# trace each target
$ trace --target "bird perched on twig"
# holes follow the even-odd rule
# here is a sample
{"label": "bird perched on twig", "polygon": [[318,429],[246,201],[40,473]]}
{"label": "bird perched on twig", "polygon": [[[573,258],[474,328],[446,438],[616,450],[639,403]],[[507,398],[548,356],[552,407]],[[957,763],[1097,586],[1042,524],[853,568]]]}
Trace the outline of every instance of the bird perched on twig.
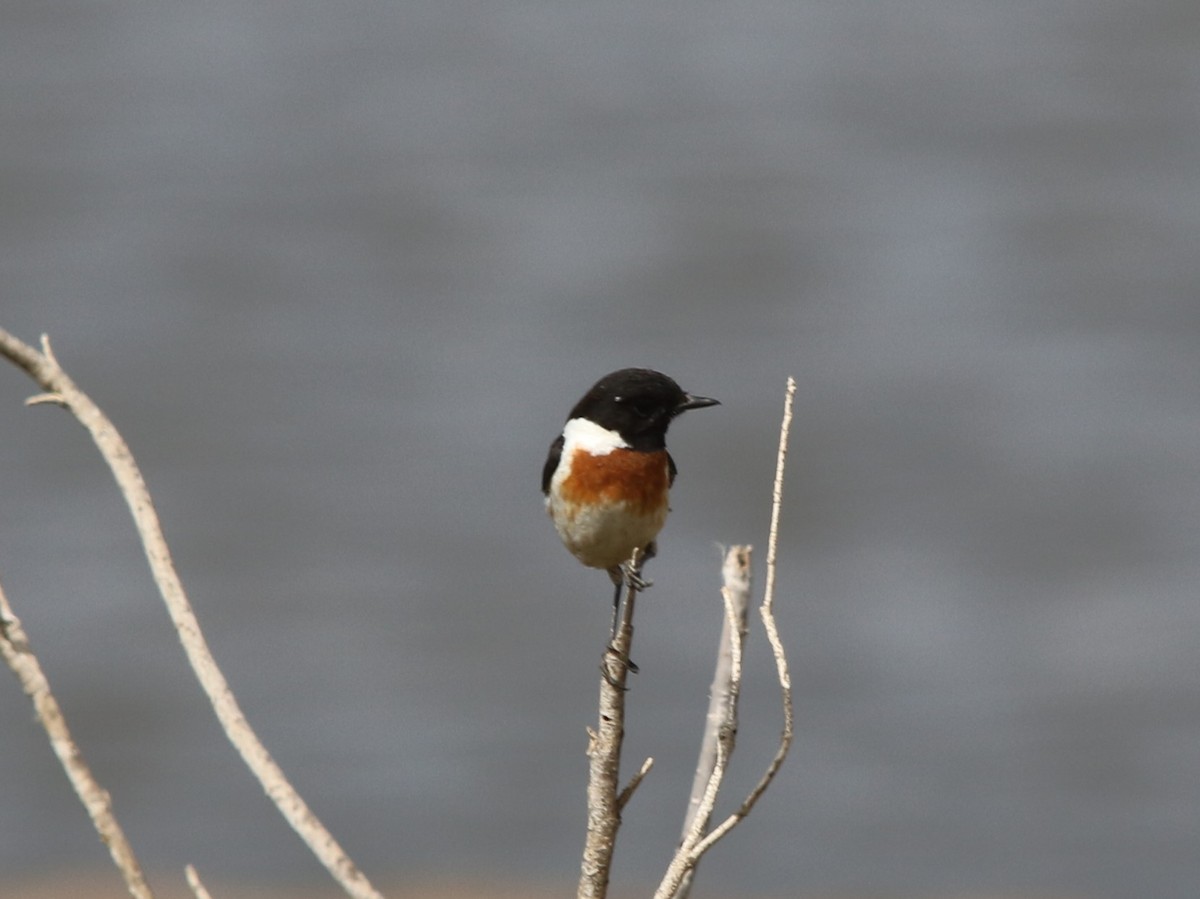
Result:
{"label": "bird perched on twig", "polygon": [[636,549],[647,559],[655,554],[655,540],[669,512],[668,493],[678,470],[664,443],[671,420],[686,411],[720,404],[716,399],[686,394],[672,378],[651,369],[621,369],[601,378],[574,406],[559,437],[552,444],[542,472],[542,489],[549,514],[566,548],[585,566],[606,570],[615,585],[613,626],[614,640],[622,586],[629,580],[637,587],[648,586],[627,564]]}

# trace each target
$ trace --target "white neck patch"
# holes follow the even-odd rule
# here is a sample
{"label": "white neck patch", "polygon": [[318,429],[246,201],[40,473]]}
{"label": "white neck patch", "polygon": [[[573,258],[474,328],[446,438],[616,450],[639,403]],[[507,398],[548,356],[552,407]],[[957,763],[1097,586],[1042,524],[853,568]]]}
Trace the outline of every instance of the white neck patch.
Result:
{"label": "white neck patch", "polygon": [[568,421],[563,430],[564,441],[563,454],[564,458],[569,458],[570,453],[577,449],[583,450],[592,455],[606,455],[616,449],[629,447],[629,445],[617,432],[606,429],[587,419],[575,418]]}

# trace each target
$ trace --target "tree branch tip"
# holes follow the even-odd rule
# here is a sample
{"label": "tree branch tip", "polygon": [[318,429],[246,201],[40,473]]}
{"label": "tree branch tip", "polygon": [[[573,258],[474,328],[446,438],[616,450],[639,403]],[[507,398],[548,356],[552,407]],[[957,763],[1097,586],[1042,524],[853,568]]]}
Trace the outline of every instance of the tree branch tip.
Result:
{"label": "tree branch tip", "polygon": [[25,401],[25,406],[30,407],[49,404],[56,405],[66,408],[67,404],[65,397],[59,393],[43,393],[28,397]]}
{"label": "tree branch tip", "polygon": [[188,885],[197,899],[211,899],[211,895],[207,890],[203,884],[194,865],[189,863],[185,867],[185,877]]}
{"label": "tree branch tip", "polygon": [[47,359],[49,361],[56,365],[57,365],[57,361],[50,344],[50,339],[48,333],[42,333],[40,336],[40,342],[43,354]]}
{"label": "tree branch tip", "polygon": [[618,812],[623,810],[625,806],[645,777],[653,767],[654,761],[653,757],[648,757],[643,763],[637,774],[632,777],[629,783],[621,792],[617,798],[616,804]]}

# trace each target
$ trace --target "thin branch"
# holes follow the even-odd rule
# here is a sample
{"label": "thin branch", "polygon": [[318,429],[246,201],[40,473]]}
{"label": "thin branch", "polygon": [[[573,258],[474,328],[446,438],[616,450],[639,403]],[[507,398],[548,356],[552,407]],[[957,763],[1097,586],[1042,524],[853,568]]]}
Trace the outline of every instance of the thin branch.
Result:
{"label": "thin branch", "polygon": [[[723,781],[729,758],[732,754],[737,730],[737,709],[742,677],[742,662],[751,590],[751,546],[732,546],[726,553],[722,569],[725,614],[720,637],[705,729],[678,850],[687,854],[708,828],[718,792]],[[676,899],[687,899],[695,869],[695,864],[685,870],[675,894]]]}
{"label": "thin branch", "polygon": [[634,792],[652,768],[655,760],[649,756],[644,762],[642,766],[619,795],[617,799],[617,805],[618,811],[622,810],[632,796]]}
{"label": "thin branch", "polygon": [[[790,677],[785,651],[779,636],[773,612],[778,536],[786,458],[796,385],[794,379],[788,377],[781,425],[775,477],[772,492],[772,511],[768,544],[766,584],[760,612],[775,661],[780,688],[784,722],[778,747],[765,772],[738,809],[687,850],[682,845],[673,859],[655,895],[655,899],[668,899],[676,895],[684,876],[712,846],[745,818],[773,780],[786,757],[793,740],[794,719]],[[720,763],[720,743],[718,743],[718,766]]]}
{"label": "thin branch", "polygon": [[189,661],[226,734],[280,812],[348,895],[357,899],[383,899],[298,794],[253,731],[211,653],[176,572],[149,491],[125,441],[107,417],[56,362],[47,336],[43,335],[41,353],[0,328],[0,353],[25,370],[50,398],[67,408],[91,435],[114,476],[132,514],[154,578]]}
{"label": "thin branch", "polygon": [[19,620],[13,612],[0,586],[0,654],[15,674],[23,690],[32,702],[36,716],[49,737],[52,747],[102,841],[107,845],[112,859],[125,881],[129,893],[136,899],[152,899],[152,894],[131,846],[114,814],[109,794],[97,782],[72,736],[44,673]]}
{"label": "thin branch", "polygon": [[796,387],[795,380],[789,377],[780,434],[776,474],[773,489],[773,500],[770,531],[768,541],[766,584],[763,602],[759,609],[776,664],[784,721],[777,750],[762,777],[738,809],[708,835],[696,849],[702,854],[713,844],[744,819],[770,784],[786,757],[794,738],[794,716],[790,676],[785,650],[780,639],[774,614],[774,600],[779,523],[788,438],[793,411],[793,404]]}
{"label": "thin branch", "polygon": [[[626,687],[633,633],[633,617],[642,553],[636,549],[629,563],[630,576],[626,580],[626,590],[618,632],[602,658],[598,725],[595,731],[589,730],[589,768],[587,830],[577,893],[578,899],[603,899],[607,894],[612,859],[623,805],[642,778],[638,776],[622,794],[618,794],[620,756],[624,733],[624,714]],[[649,769],[644,764],[642,774]]]}
{"label": "thin branch", "polygon": [[189,887],[192,891],[195,899],[212,899],[211,895],[206,888],[201,880],[197,871],[192,864],[185,865],[185,876]]}

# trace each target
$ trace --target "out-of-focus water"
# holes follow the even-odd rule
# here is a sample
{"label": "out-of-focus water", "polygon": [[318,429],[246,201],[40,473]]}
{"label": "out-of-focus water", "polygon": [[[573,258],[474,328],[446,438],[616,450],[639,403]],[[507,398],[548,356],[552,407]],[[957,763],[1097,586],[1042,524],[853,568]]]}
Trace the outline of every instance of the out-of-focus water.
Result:
{"label": "out-of-focus water", "polygon": [[[684,809],[720,618],[716,542],[763,542],[784,376],[800,380],[780,575],[779,615],[792,655],[799,733],[792,759],[749,822],[715,850],[693,894],[863,892],[888,896],[998,891],[1104,897],[1194,897],[1200,873],[1200,20],[1194,2],[576,3],[7,4],[0,21],[0,326],[31,340],[50,331],[62,362],[122,427],[144,469],[199,617],[249,716],[294,781],[367,872],[573,881],[583,832],[585,745],[607,625],[607,579],[574,566],[543,517],[537,486],[544,451],[573,401],[599,374],[631,363],[658,367],[725,405],[680,420],[671,436],[681,475],[639,623],[626,759],[658,762],[625,815],[616,883],[652,884],[669,856]],[[181,658],[115,490],[81,430],[56,409],[20,407],[32,385],[8,365],[0,370],[0,577],[137,849],[153,869],[193,862],[210,875],[317,881],[322,877],[228,750]],[[0,686],[0,871],[16,875],[103,862],[103,856],[14,683]],[[769,760],[779,724],[764,641],[756,631],[729,806]]]}

